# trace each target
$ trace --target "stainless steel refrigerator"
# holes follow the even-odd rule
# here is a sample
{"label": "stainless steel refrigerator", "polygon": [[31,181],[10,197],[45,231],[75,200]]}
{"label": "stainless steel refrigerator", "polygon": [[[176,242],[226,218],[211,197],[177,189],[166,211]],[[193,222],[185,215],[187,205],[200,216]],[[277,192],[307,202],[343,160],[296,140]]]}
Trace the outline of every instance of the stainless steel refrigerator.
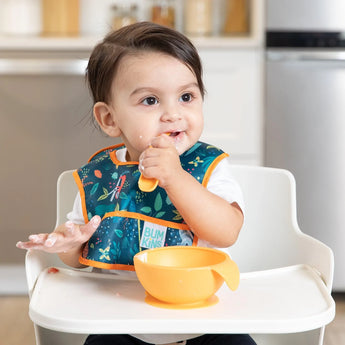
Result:
{"label": "stainless steel refrigerator", "polygon": [[345,0],[267,0],[266,33],[266,75],[265,88],[266,106],[265,165],[289,169],[295,175],[297,188],[297,209],[299,225],[304,232],[321,240],[333,249],[335,257],[334,291],[345,291],[345,18]]}

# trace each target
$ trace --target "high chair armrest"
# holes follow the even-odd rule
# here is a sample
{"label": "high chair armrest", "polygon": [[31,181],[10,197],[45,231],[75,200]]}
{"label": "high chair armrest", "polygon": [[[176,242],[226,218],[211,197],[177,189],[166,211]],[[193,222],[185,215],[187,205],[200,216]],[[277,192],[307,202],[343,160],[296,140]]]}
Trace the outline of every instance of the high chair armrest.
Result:
{"label": "high chair armrest", "polygon": [[299,239],[297,243],[296,251],[298,251],[299,261],[303,263],[308,265],[313,268],[319,273],[327,288],[330,293],[332,289],[333,276],[334,272],[334,255],[332,250],[327,245],[316,239],[304,233],[298,234]]}
{"label": "high chair armrest", "polygon": [[27,282],[29,294],[30,298],[31,297],[34,286],[39,275],[45,268],[51,266],[56,265],[59,259],[56,254],[52,254],[46,253],[42,251],[33,250],[29,250],[26,254],[25,261],[25,265]]}
{"label": "high chair armrest", "polygon": [[[58,254],[47,253],[42,251],[34,250],[29,250],[26,255],[25,262],[26,275],[29,294],[29,297],[31,297],[36,282],[41,272],[46,268],[55,266],[61,268],[61,267],[66,268],[71,268],[62,262],[58,255]],[[74,268],[76,270],[89,271],[92,269],[89,267],[81,269]]]}

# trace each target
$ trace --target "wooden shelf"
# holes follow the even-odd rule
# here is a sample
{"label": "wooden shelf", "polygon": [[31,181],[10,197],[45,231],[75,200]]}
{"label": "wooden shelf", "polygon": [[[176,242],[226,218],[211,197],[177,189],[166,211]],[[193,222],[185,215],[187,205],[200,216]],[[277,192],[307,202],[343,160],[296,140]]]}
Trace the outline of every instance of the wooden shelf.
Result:
{"label": "wooden shelf", "polygon": [[[21,51],[54,51],[58,50],[69,51],[91,51],[94,46],[102,39],[102,36],[66,37],[49,37],[21,36],[0,36],[0,50],[6,51],[10,50]],[[227,37],[220,36],[218,37],[189,37],[198,48],[254,48],[262,46],[262,38],[249,36]]]}
{"label": "wooden shelf", "polygon": [[[103,38],[104,34],[100,34],[95,36],[63,37],[18,36],[0,35],[0,50],[3,51],[87,51],[91,51],[94,46]],[[230,49],[241,48],[256,48],[263,47],[264,39],[264,27],[263,23],[264,15],[264,9],[263,0],[252,1],[250,32],[247,36],[221,36],[199,37],[190,37],[197,48],[209,49],[220,48]]]}

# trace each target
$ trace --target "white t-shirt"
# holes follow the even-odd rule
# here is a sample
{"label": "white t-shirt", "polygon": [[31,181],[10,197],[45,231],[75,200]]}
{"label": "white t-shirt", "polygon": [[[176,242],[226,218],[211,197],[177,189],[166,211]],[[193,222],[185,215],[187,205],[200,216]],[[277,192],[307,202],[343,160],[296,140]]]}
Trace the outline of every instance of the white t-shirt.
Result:
{"label": "white t-shirt", "polygon": [[[230,160],[227,156],[219,162],[212,172],[206,189],[217,195],[230,203],[236,202],[244,214],[244,204],[242,192],[238,183],[234,179],[231,172],[231,165]],[[151,344],[165,344],[179,341],[193,338],[202,335],[200,334],[133,334],[134,337]],[[78,193],[75,199],[72,211],[67,214],[67,219],[76,224],[83,224],[85,223],[83,214],[80,194]],[[102,270],[102,272],[107,273],[126,275],[133,277],[135,272],[126,271]],[[117,159],[122,162],[126,162],[126,147],[117,151],[116,152]],[[215,247],[202,239],[198,239],[198,246],[209,247]]]}

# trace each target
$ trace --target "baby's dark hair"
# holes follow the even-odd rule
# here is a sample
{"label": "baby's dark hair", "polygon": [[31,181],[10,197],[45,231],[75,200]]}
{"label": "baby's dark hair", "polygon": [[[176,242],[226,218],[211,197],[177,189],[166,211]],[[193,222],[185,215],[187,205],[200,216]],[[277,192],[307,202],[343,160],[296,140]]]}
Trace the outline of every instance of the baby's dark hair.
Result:
{"label": "baby's dark hair", "polygon": [[111,99],[111,88],[113,79],[120,62],[122,58],[128,55],[135,55],[144,52],[156,52],[166,54],[177,59],[186,65],[193,72],[196,77],[201,94],[204,96],[205,91],[202,79],[202,67],[199,55],[195,47],[187,37],[175,30],[149,22],[139,22],[109,33],[106,36],[94,49],[89,60],[86,72],[86,77],[93,99],[94,103],[101,101],[102,102],[109,103]]}

